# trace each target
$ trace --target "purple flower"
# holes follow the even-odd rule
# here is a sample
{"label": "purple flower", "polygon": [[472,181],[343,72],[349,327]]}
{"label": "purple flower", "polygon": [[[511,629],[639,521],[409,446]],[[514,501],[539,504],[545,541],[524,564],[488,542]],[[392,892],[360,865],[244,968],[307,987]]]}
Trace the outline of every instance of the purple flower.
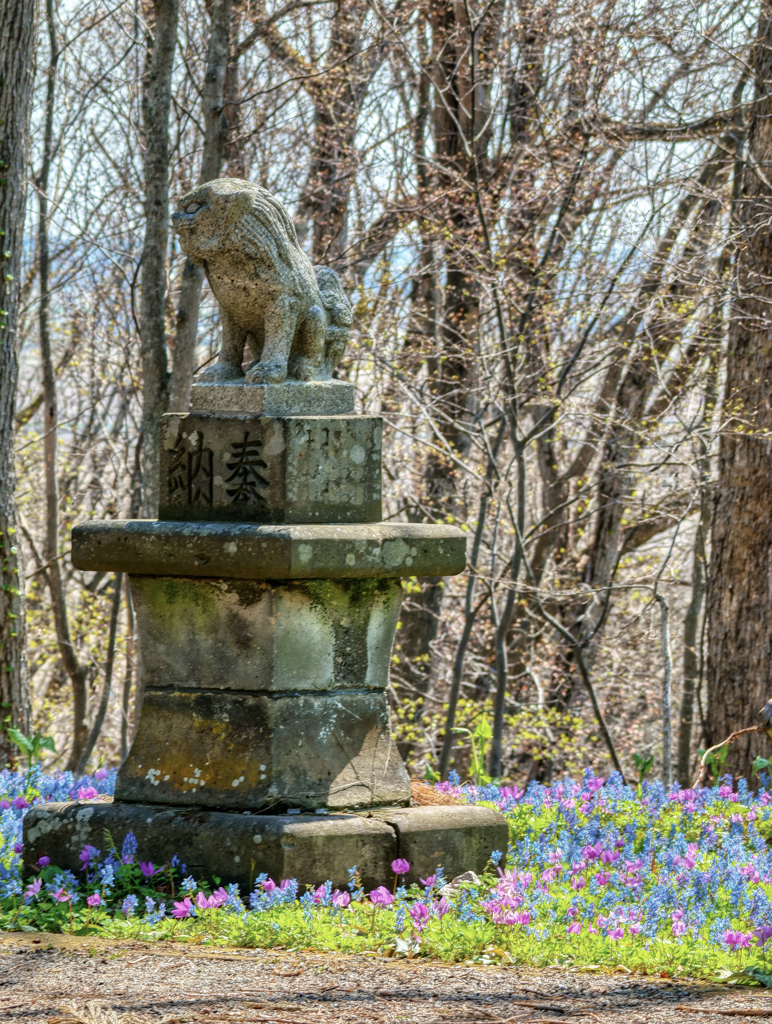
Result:
{"label": "purple flower", "polygon": [[14,844],[13,849],[15,854],[20,855],[23,853],[23,843],[19,842]]}
{"label": "purple flower", "polygon": [[140,862],[140,869],[141,873],[146,880],[162,869],[155,869],[153,862]]}
{"label": "purple flower", "polygon": [[604,886],[608,884],[610,880],[610,874],[603,872],[599,872],[595,874],[595,879],[598,884]]}
{"label": "purple flower", "polygon": [[175,902],[172,912],[172,916],[177,919],[181,919],[194,916],[193,906],[192,901],[190,896],[186,896],[184,900]]}
{"label": "purple flower", "polygon": [[79,855],[79,859],[82,863],[84,867],[80,870],[85,870],[92,859],[96,859],[99,855],[100,851],[91,845],[86,845],[81,851]]}
{"label": "purple flower", "polygon": [[416,931],[421,932],[427,925],[429,917],[429,909],[424,903],[415,903],[409,908],[408,912],[413,922],[413,926]]}
{"label": "purple flower", "polygon": [[109,777],[109,772],[106,768],[102,767],[97,769],[94,773],[94,778],[99,781],[102,781]]}
{"label": "purple flower", "polygon": [[0,799],[0,810],[5,810],[11,808],[11,802],[6,798],[2,798],[4,799]]}
{"label": "purple flower", "polygon": [[52,893],[52,897],[55,901],[60,902],[66,902],[70,901],[71,897],[69,893],[65,891],[63,887],[60,887],[59,889]]}
{"label": "purple flower", "polygon": [[270,878],[269,878],[262,882],[263,891],[267,893],[272,891],[277,888],[276,883]]}
{"label": "purple flower", "polygon": [[93,908],[99,906],[101,903],[101,896],[99,892],[96,892],[91,895],[87,897],[86,902],[89,907]]}
{"label": "purple flower", "polygon": [[42,879],[38,878],[29,885],[28,886],[24,893],[24,901],[37,897],[42,885]]}
{"label": "purple flower", "polygon": [[332,895],[331,901],[334,906],[341,908],[347,907],[351,901],[350,893],[345,891],[335,890]]}
{"label": "purple flower", "polygon": [[440,919],[451,910],[451,906],[448,900],[444,896],[439,900],[434,902],[434,911]]}
{"label": "purple flower", "polygon": [[687,930],[687,926],[685,922],[681,920],[674,920],[672,926],[672,932],[674,936],[682,936]]}
{"label": "purple flower", "polygon": [[42,856],[38,859],[37,864],[41,869],[46,867],[50,865],[51,861],[50,857],[46,856]]}
{"label": "purple flower", "polygon": [[393,861],[391,865],[393,872],[397,875],[402,875],[407,874],[410,870],[410,864],[405,858],[398,858]]}
{"label": "purple flower", "polygon": [[575,875],[571,880],[571,888],[576,891],[582,889],[585,885],[585,880],[584,876],[580,875]]}
{"label": "purple flower", "polygon": [[83,800],[93,800],[99,797],[99,793],[92,785],[87,787],[80,787],[77,792],[78,799]]}
{"label": "purple flower", "polygon": [[30,805],[26,799],[20,796],[16,796],[12,801],[12,806],[18,810],[22,810],[29,807]]}
{"label": "purple flower", "polygon": [[378,888],[370,892],[370,900],[374,905],[384,907],[391,905],[394,901],[394,896],[383,886],[379,886]]}
{"label": "purple flower", "polygon": [[435,883],[437,878],[436,873],[426,878],[419,878],[420,884],[427,888],[432,887]]}
{"label": "purple flower", "polygon": [[757,940],[755,944],[758,946],[763,946],[772,935],[772,926],[768,925],[764,925],[754,929],[754,934]]}
{"label": "purple flower", "polygon": [[619,925],[608,933],[608,939],[615,941],[619,940],[623,938],[625,933],[624,929],[621,925]]}
{"label": "purple flower", "polygon": [[568,934],[580,934],[582,929],[582,923],[577,921],[569,925],[568,930]]}
{"label": "purple flower", "polygon": [[324,899],[326,895],[326,888],[324,884],[322,884],[315,891],[312,898],[315,905],[320,904]]}

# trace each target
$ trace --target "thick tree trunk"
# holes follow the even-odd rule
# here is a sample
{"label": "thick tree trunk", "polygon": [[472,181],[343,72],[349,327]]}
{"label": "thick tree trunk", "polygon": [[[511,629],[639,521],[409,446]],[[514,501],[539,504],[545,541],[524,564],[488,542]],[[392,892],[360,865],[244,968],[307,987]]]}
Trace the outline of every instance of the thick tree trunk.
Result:
{"label": "thick tree trunk", "polygon": [[[772,6],[765,1],[761,6],[759,29],[751,60],[755,79],[755,101],[748,138],[748,151],[739,210],[742,243],[737,252],[736,289],[729,340],[723,420],[727,424],[720,440],[708,591],[707,743],[716,744],[737,729],[759,724],[758,712],[772,694],[769,666],[772,641],[772,442],[769,438],[772,423],[772,253],[769,230],[772,202]],[[758,754],[769,755],[769,741],[760,733],[740,736],[730,747],[725,770],[750,779],[752,762]]]}
{"label": "thick tree trunk", "polygon": [[[209,48],[202,98],[204,117],[204,138],[202,159],[198,182],[202,184],[219,177],[223,161],[228,131],[228,122],[223,109],[225,80],[230,46],[231,0],[215,0],[212,9]],[[187,412],[190,400],[190,392],[195,365],[195,356],[200,299],[204,276],[203,268],[187,258],[183,271],[180,296],[176,319],[173,369],[171,374],[169,392],[169,409],[174,412]]]}
{"label": "thick tree trunk", "polygon": [[15,495],[14,423],[18,370],[18,342],[16,332],[19,307],[19,283],[25,210],[28,137],[32,98],[37,6],[32,0],[0,0],[0,158],[3,170],[0,188],[0,235],[2,255],[0,264],[0,625],[0,767],[4,767],[13,753],[5,731],[7,724],[29,733],[31,712],[25,652],[24,591],[21,567],[21,544],[17,534]]}
{"label": "thick tree trunk", "polygon": [[167,407],[169,382],[168,378],[165,321],[166,257],[168,244],[169,204],[169,121],[171,102],[171,82],[177,34],[178,0],[153,0],[152,48],[144,95],[145,129],[145,234],[142,258],[142,287],[140,322],[143,383],[143,515],[150,518],[157,514],[159,495],[159,454],[158,445],[160,420]]}

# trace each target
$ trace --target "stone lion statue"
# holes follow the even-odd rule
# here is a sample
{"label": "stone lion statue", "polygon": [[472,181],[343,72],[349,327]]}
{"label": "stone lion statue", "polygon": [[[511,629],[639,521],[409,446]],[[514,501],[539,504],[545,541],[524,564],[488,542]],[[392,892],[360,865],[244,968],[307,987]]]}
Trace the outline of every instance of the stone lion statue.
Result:
{"label": "stone lion statue", "polygon": [[[222,345],[218,363],[201,371],[198,382],[223,382],[241,379],[254,384],[282,383],[287,377],[303,381],[329,379],[344,350],[352,321],[351,307],[334,270],[312,264],[299,245],[293,223],[281,203],[259,184],[234,178],[221,178],[202,185],[184,195],[171,219],[183,250],[194,262],[202,266],[219,305],[222,327]],[[242,371],[245,344],[255,359]]]}

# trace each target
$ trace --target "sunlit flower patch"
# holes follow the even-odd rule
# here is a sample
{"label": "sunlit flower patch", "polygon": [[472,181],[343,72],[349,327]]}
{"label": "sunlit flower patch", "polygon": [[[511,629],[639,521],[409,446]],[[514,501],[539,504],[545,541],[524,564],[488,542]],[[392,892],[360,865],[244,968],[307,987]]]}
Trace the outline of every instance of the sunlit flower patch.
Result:
{"label": "sunlit flower patch", "polygon": [[525,791],[512,787],[459,785],[457,777],[437,788],[460,800],[497,806],[511,825],[509,851],[492,851],[484,876],[451,885],[441,870],[408,888],[403,883],[411,865],[401,857],[393,862],[391,880],[365,893],[353,865],[347,887],[336,890],[328,880],[303,888],[294,880],[256,876],[250,892],[191,876],[178,856],[163,865],[153,862],[153,850],[139,850],[131,832],[102,848],[83,847],[78,873],[62,870],[43,855],[28,878],[21,875],[21,824],[25,810],[36,802],[110,795],[115,773],[104,771],[77,781],[68,773],[47,777],[35,769],[28,773],[0,773],[0,927],[249,946],[330,949],[402,956],[435,956],[446,960],[624,967],[631,970],[764,982],[768,978],[765,957],[772,931],[772,795],[765,789],[754,795],[743,782],[694,791],[675,788],[667,794],[657,782],[629,788],[614,774],[606,781],[587,772],[581,781],[564,779],[551,785],[531,784]]}

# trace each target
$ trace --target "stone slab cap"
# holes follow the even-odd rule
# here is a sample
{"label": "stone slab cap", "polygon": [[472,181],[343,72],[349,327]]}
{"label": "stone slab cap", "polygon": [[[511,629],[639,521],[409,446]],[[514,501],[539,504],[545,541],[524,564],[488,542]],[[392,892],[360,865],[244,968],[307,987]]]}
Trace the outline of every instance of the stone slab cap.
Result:
{"label": "stone slab cap", "polygon": [[175,854],[187,865],[187,873],[197,878],[219,876],[224,884],[237,883],[246,899],[258,874],[266,873],[278,883],[282,878],[296,878],[301,884],[317,886],[329,879],[339,889],[347,888],[348,869],[356,865],[367,890],[393,879],[390,863],[398,855],[395,831],[383,821],[350,814],[306,815],[256,815],[114,802],[80,801],[37,805],[24,818],[25,861],[31,868],[42,854],[50,857],[55,866],[78,873],[82,865],[78,856],[84,845],[91,844],[106,854],[104,830],[108,829],[119,851],[127,832],[135,833],[140,857],[157,865],[169,862]]}
{"label": "stone slab cap", "polygon": [[[394,876],[390,866],[395,857],[412,857],[410,879],[426,876],[441,865],[448,879],[470,870],[481,875],[493,849],[506,850],[506,822],[493,808],[462,806],[420,807],[360,814],[296,815],[255,815],[104,801],[81,801],[35,805],[24,815],[23,832],[25,864],[31,869],[42,855],[50,856],[54,865],[78,873],[82,866],[78,854],[87,843],[106,853],[104,830],[108,830],[119,850],[128,831],[135,833],[140,858],[160,865],[177,855],[186,863],[188,873],[200,879],[218,876],[224,884],[237,883],[246,898],[258,874],[265,872],[277,882],[283,878],[295,878],[303,885],[317,886],[328,880],[342,890],[348,883],[348,869],[356,865],[366,892],[379,885],[392,886]],[[398,815],[398,827],[388,823]]]}
{"label": "stone slab cap", "polygon": [[384,809],[372,811],[372,816],[389,824],[397,833],[399,856],[410,862],[411,870],[407,877],[408,885],[435,873],[438,867],[443,867],[446,879],[468,869],[481,874],[492,852],[496,850],[506,853],[508,846],[508,827],[505,817],[493,808],[469,805],[438,805],[407,808]]}
{"label": "stone slab cap", "polygon": [[457,527],[442,524],[260,525],[234,523],[191,523],[156,520],[114,520],[88,522],[72,529],[72,562],[80,570],[125,572],[132,575],[152,575],[281,580],[288,579],[359,578],[458,575],[466,565],[466,534]]}
{"label": "stone slab cap", "polygon": [[266,416],[324,416],[348,414],[354,412],[354,387],[352,383],[336,380],[314,381],[305,382],[289,380],[281,384],[248,384],[241,381],[226,383],[194,383],[191,390],[191,410],[195,412],[235,412]]}

